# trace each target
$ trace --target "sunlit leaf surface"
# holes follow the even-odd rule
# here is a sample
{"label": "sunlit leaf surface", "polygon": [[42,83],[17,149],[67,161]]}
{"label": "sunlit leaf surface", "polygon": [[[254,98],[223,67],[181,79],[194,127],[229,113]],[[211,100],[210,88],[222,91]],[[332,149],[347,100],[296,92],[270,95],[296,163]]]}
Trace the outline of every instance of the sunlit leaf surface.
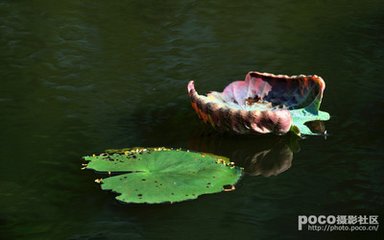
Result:
{"label": "sunlit leaf surface", "polygon": [[319,110],[325,87],[325,82],[321,77],[314,75],[300,75],[296,76],[278,75],[256,72],[249,72],[246,76],[244,81],[235,81],[231,83],[221,92],[210,92],[206,96],[198,94],[194,86],[194,81],[190,81],[188,85],[188,92],[191,99],[192,107],[203,122],[208,123],[216,129],[220,131],[228,131],[240,134],[262,134],[273,133],[279,135],[292,131],[298,135],[309,135],[318,134],[311,131],[304,123],[317,120],[324,121],[330,118],[328,113],[319,111]]}
{"label": "sunlit leaf surface", "polygon": [[112,176],[102,179],[95,180],[100,183],[103,190],[111,190],[119,194],[116,199],[128,203],[152,203],[177,202],[191,199],[195,199],[200,195],[220,192],[234,189],[234,185],[239,179],[242,173],[242,169],[234,166],[226,158],[209,154],[200,153],[162,148],[133,148],[135,149],[107,150],[105,154],[88,156],[83,158],[89,162],[85,168],[111,174]]}

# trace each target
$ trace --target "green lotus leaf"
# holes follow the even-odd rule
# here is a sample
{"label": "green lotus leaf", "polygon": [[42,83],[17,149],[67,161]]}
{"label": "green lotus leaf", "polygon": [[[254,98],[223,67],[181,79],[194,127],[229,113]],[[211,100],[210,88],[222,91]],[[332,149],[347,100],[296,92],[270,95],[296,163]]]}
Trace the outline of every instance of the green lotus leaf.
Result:
{"label": "green lotus leaf", "polygon": [[115,199],[127,203],[151,203],[178,202],[191,199],[195,199],[200,195],[220,192],[234,189],[234,186],[241,176],[242,172],[241,168],[235,166],[226,158],[209,154],[162,148],[131,148],[133,149],[112,150],[108,150],[104,153],[99,155],[85,156],[84,159],[89,163],[84,167],[87,169],[92,169],[98,172],[110,173],[109,177],[102,179],[95,180],[100,183],[103,190],[111,190],[119,194]]}

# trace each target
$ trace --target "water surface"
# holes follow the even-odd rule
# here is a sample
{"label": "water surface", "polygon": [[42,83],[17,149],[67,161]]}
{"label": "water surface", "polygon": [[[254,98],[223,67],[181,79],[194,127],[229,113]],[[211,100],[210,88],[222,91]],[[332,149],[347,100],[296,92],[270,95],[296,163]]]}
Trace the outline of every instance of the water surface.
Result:
{"label": "water surface", "polygon": [[[316,214],[377,214],[384,216],[383,110],[384,20],[384,5],[382,1],[253,1],[110,1],[68,0],[64,1],[32,0],[8,1],[0,1],[0,154],[0,236],[4,239],[266,239],[346,239],[377,239],[379,234],[357,233],[348,234],[342,232],[329,234],[297,231],[297,216]],[[332,118],[326,125],[330,134],[329,138],[312,137],[299,141],[286,137],[236,137],[214,134],[201,124],[190,106],[186,91],[187,81],[194,79],[198,91],[202,93],[212,90],[220,91],[231,81],[243,79],[249,70],[288,74],[317,74],[325,79],[327,86],[322,109],[331,113]],[[114,200],[114,194],[101,191],[94,181],[96,173],[80,171],[81,156],[111,148],[131,146],[155,146],[178,147],[224,155],[248,169],[250,174],[244,177],[234,192],[203,196],[196,200],[170,205],[123,205]]]}

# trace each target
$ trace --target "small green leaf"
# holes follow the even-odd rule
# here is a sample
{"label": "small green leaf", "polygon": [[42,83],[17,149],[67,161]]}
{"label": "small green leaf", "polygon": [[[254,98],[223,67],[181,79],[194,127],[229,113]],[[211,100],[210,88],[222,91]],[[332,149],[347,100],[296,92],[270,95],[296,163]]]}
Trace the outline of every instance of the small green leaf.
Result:
{"label": "small green leaf", "polygon": [[242,169],[234,166],[226,158],[209,154],[200,153],[162,148],[132,148],[134,149],[108,150],[103,154],[83,157],[89,162],[86,168],[95,170],[99,172],[105,172],[112,173],[113,176],[100,180],[102,190],[111,190],[119,194],[116,199],[128,203],[152,203],[177,202],[192,199],[196,199],[199,195],[220,192],[224,190],[228,186],[232,187],[239,179],[242,173]]}
{"label": "small green leaf", "polygon": [[330,117],[329,113],[322,111],[319,110],[320,105],[321,101],[317,99],[313,102],[313,103],[306,107],[305,108],[290,110],[293,122],[291,127],[291,131],[296,134],[300,136],[301,135],[320,135],[317,133],[315,133],[310,130],[305,124],[305,123],[318,120],[321,121],[326,121],[330,119]]}

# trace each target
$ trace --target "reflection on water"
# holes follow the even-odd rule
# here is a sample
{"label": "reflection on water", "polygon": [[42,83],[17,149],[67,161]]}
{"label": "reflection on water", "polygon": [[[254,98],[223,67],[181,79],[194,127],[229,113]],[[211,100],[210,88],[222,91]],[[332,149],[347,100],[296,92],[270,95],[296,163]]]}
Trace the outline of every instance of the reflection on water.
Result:
{"label": "reflection on water", "polygon": [[[294,154],[299,152],[300,148],[299,144],[300,138],[292,133],[282,136],[265,135],[255,136],[245,136],[217,133],[209,130],[192,135],[189,141],[188,148],[195,151],[212,153],[230,158],[237,165],[243,167],[246,174],[253,176],[263,176],[265,177],[276,176],[286,171],[291,168]],[[314,132],[326,136],[325,124],[321,121],[313,121],[306,124]]]}
{"label": "reflection on water", "polygon": [[291,167],[294,153],[299,152],[299,138],[293,134],[289,134],[281,137],[277,136],[236,136],[211,132],[207,133],[205,132],[192,137],[191,138],[188,145],[189,149],[196,151],[212,153],[230,158],[237,165],[243,167],[246,173],[253,176],[257,176],[261,175],[266,177],[279,175],[287,170]]}
{"label": "reflection on water", "polygon": [[316,134],[324,135],[325,138],[327,134],[327,133],[325,125],[323,121],[316,120],[316,121],[307,122],[306,124],[310,129],[313,133],[318,133]]}
{"label": "reflection on water", "polygon": [[259,152],[255,154],[249,162],[249,163],[245,168],[246,172],[250,173],[251,175],[256,176],[261,175],[267,177],[271,176],[275,176],[287,170],[291,167],[293,158],[293,153],[289,146],[285,144],[277,144],[270,149]]}

